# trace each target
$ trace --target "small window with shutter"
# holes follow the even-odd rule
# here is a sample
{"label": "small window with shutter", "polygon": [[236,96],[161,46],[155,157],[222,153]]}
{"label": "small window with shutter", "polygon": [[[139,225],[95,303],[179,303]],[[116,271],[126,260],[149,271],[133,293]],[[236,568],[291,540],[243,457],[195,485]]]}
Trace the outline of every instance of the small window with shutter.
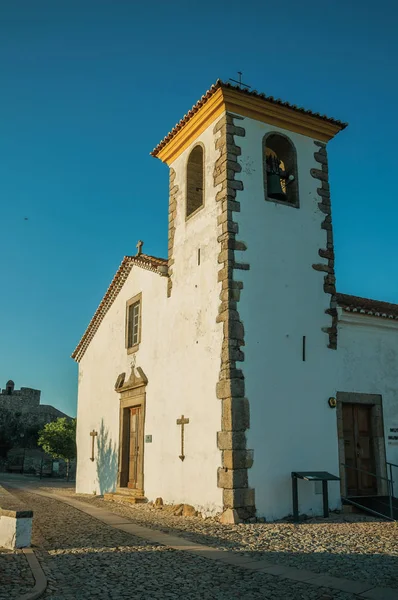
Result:
{"label": "small window with shutter", "polygon": [[126,310],[126,347],[129,354],[137,351],[141,340],[141,329],[142,297],[141,293],[127,301]]}

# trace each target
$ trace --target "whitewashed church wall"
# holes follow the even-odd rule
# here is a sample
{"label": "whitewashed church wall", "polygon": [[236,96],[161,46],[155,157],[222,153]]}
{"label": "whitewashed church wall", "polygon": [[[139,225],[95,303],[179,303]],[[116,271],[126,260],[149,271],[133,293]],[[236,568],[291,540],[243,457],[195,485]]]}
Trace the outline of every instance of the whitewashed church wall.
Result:
{"label": "whitewashed church wall", "polygon": [[[222,340],[222,324],[216,323],[221,285],[218,281],[219,266],[217,260],[219,250],[217,217],[220,209],[216,202],[213,181],[214,162],[219,156],[216,152],[212,124],[171,165],[176,173],[174,184],[178,187],[173,256],[172,295],[167,301],[167,332],[163,345],[164,370],[161,378],[157,376],[160,410],[154,410],[153,419],[154,433],[164,428],[167,422],[167,430],[162,434],[157,453],[146,452],[146,473],[145,488],[148,497],[159,495],[171,502],[184,502],[197,506],[202,512],[209,513],[222,510],[222,490],[217,487],[217,469],[221,464],[220,452],[217,447],[217,432],[221,427],[221,403],[216,397],[216,384],[218,380]],[[193,146],[200,141],[205,150],[205,175],[204,179],[205,199],[204,207],[186,220],[185,216],[186,182],[186,169],[188,157]],[[180,460],[181,427],[176,425],[176,421],[183,413],[190,421],[185,430],[185,461]],[[198,266],[198,250],[200,250],[200,263]],[[147,424],[149,434],[150,421],[148,417]]]}
{"label": "whitewashed church wall", "polygon": [[[398,429],[398,388],[397,384],[398,362],[398,322],[364,315],[346,314],[339,308],[338,346],[340,369],[338,391],[372,394],[380,394],[382,398],[384,429],[386,448],[386,461],[398,464],[398,440],[388,440],[389,435],[398,435],[398,433],[390,433],[390,428]],[[394,469],[393,478],[398,481],[398,469]]]}
{"label": "whitewashed church wall", "polygon": [[[119,427],[119,408],[120,396],[114,390],[117,376],[124,371],[127,379],[131,371],[132,355],[128,355],[125,346],[125,327],[126,301],[141,291],[143,292],[142,309],[142,340],[139,352],[147,352],[152,340],[158,340],[161,326],[160,315],[163,309],[166,285],[166,279],[152,272],[134,266],[122,289],[106,315],[79,364],[78,408],[77,419],[77,439],[78,457],[76,483],[77,492],[88,493],[102,493],[113,490],[116,484],[118,461]],[[98,433],[95,448],[95,460],[91,462],[91,439],[89,432],[95,429]],[[158,311],[152,311],[148,298],[157,299]],[[137,366],[146,367],[137,360]]]}
{"label": "whitewashed church wall", "polygon": [[[213,181],[213,167],[216,160],[212,125],[197,139],[205,145],[206,168],[205,185],[205,206],[189,219],[185,219],[186,164],[190,147],[172,165],[176,172],[175,184],[179,187],[173,257],[173,285],[170,299],[166,295],[167,279],[134,266],[117,298],[104,319],[80,363],[77,442],[78,448],[77,492],[102,493],[115,486],[116,480],[119,427],[119,396],[114,390],[115,379],[122,371],[129,375],[132,358],[125,350],[125,306],[128,299],[142,291],[142,339],[134,361],[142,368],[148,379],[146,402],[145,435],[152,435],[152,443],[146,443],[144,450],[144,485],[146,497],[151,501],[160,496],[168,503],[188,503],[209,514],[222,510],[222,490],[217,487],[217,468],[222,463],[217,445],[217,432],[221,427],[221,403],[216,397],[222,339],[222,324],[216,324],[221,284],[216,281],[218,272],[217,211]],[[98,459],[91,463],[91,429],[101,430],[101,418],[112,450],[109,454],[116,458],[107,477],[105,468],[98,476],[99,464]],[[185,460],[181,462],[181,428],[175,422],[183,414],[190,422],[185,427]],[[200,249],[200,265],[198,265],[198,249]]]}
{"label": "whitewashed church wall", "polygon": [[[309,169],[319,167],[314,158],[315,146],[312,139],[247,118],[238,124],[245,128],[246,136],[237,138],[243,152],[239,158],[243,170],[239,175],[245,189],[238,192],[241,210],[234,218],[239,224],[238,239],[247,243],[247,250],[235,259],[250,264],[250,270],[238,272],[244,284],[238,309],[245,328],[245,360],[242,364],[250,407],[250,428],[247,433],[247,447],[254,450],[254,463],[249,472],[249,486],[255,488],[257,515],[272,519],[282,518],[292,512],[291,471],[326,470],[338,475],[338,449],[335,411],[328,407],[328,398],[336,393],[337,352],[327,348],[329,338],[321,329],[331,325],[331,318],[325,314],[331,298],[323,292],[323,273],[313,270],[312,264],[322,262],[317,250],[326,247],[326,232],[320,227],[325,215],[318,209],[317,180],[311,177]],[[262,138],[269,131],[279,131],[289,137],[296,147],[300,198],[300,209],[264,200],[262,156]],[[299,481],[299,511],[310,515],[322,513],[322,496],[315,493],[315,484]],[[338,508],[340,501],[339,483],[330,483],[330,508]],[[303,335],[306,337],[306,361],[302,357]]]}

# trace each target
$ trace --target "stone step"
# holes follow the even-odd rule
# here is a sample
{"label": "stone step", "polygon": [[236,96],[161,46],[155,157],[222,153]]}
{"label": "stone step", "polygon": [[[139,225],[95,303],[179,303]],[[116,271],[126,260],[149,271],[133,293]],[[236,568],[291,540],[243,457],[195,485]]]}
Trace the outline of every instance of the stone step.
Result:
{"label": "stone step", "polygon": [[117,492],[113,492],[120,495],[133,496],[137,496],[141,497],[144,495],[143,490],[123,487],[118,488],[117,486],[116,491]]}
{"label": "stone step", "polygon": [[132,504],[145,503],[147,502],[147,498],[143,496],[134,495],[122,493],[104,493],[104,499],[108,501],[120,502],[125,503]]}

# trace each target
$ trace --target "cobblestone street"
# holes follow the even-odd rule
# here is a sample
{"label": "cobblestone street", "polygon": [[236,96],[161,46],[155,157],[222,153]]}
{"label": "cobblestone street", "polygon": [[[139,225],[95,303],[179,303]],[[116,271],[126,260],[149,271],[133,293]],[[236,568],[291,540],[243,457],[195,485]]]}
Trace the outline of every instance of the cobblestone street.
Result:
{"label": "cobblestone street", "polygon": [[0,548],[0,600],[10,600],[18,597],[23,593],[27,592],[33,587],[34,583],[33,576],[25,557],[22,551],[8,551]]}
{"label": "cobblestone street", "polygon": [[[311,519],[297,525],[289,522],[222,525],[217,519],[185,518],[177,517],[163,510],[157,510],[148,505],[130,505],[106,502],[101,498],[85,495],[76,495],[75,497],[94,506],[103,507],[147,527],[152,527],[167,532],[172,531],[195,542],[209,545],[220,549],[249,554],[259,560],[266,558],[274,563],[360,581],[367,581],[382,586],[398,587],[398,528],[396,523],[382,522],[373,517],[361,515],[336,515],[326,520],[322,518]],[[62,494],[69,495],[71,490],[63,490]]]}
{"label": "cobblestone street", "polygon": [[360,581],[368,581],[376,585],[397,588],[398,599],[398,530],[397,523],[382,521],[370,516],[336,514],[327,519],[321,517],[307,520],[298,525],[288,522],[223,525],[215,518],[182,518],[167,512],[167,507],[163,510],[154,509],[151,505],[129,505],[105,501],[100,497],[85,495],[75,495],[71,489],[56,490],[66,496],[70,495],[93,506],[101,507],[126,517],[146,527],[151,527],[167,532],[171,531],[193,541],[221,549],[248,554],[259,560],[267,558],[274,563]]}
{"label": "cobblestone street", "polygon": [[[35,552],[48,579],[48,586],[43,598],[62,599],[115,599],[124,598],[153,599],[174,598],[227,600],[237,598],[244,598],[248,600],[273,599],[296,600],[300,599],[351,600],[356,597],[352,594],[314,586],[301,582],[293,581],[235,566],[223,564],[216,560],[211,560],[149,542],[104,524],[92,517],[59,501],[22,490],[11,490],[14,494],[34,511],[33,541]],[[6,583],[0,596],[10,600],[18,598],[16,590]]]}

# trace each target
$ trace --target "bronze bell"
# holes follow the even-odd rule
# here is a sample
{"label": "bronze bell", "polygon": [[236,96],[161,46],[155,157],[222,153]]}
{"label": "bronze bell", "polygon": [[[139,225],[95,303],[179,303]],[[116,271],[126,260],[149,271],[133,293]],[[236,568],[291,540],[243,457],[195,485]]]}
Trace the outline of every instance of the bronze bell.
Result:
{"label": "bronze bell", "polygon": [[273,199],[278,200],[286,201],[287,195],[282,191],[280,176],[276,173],[267,173],[267,189],[268,197]]}

